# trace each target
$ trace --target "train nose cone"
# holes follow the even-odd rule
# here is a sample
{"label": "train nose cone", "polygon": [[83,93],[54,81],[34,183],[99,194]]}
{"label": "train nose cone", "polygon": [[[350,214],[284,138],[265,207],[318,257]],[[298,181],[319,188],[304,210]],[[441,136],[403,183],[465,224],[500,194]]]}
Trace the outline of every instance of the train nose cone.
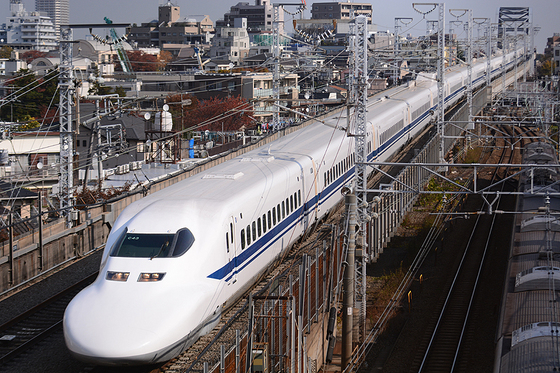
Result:
{"label": "train nose cone", "polygon": [[83,299],[79,302],[72,302],[66,310],[64,320],[64,334],[68,348],[76,355],[86,360],[121,359],[149,359],[145,352],[154,351],[154,346],[158,341],[157,329],[160,325],[147,315],[140,317],[136,308],[117,306],[113,308],[107,306],[101,307],[94,303],[87,302]]}
{"label": "train nose cone", "polygon": [[101,295],[109,292],[99,292],[94,288],[88,288],[78,295],[67,307],[64,318],[64,333],[67,346],[74,355],[80,359],[105,364],[142,364],[154,362],[168,348],[190,332],[190,327],[184,316],[188,316],[183,309],[181,321],[178,311],[165,306],[172,297],[165,292],[148,292],[139,297],[134,297],[126,292],[119,293],[111,292],[111,300]]}

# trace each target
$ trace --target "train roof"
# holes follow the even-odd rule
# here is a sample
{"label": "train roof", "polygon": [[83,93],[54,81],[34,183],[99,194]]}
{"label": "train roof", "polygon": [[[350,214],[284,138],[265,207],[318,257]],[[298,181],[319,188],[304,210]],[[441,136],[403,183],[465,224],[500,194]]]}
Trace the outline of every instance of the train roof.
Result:
{"label": "train roof", "polygon": [[[546,206],[546,196],[540,195],[533,195],[525,194],[523,200],[523,202],[521,207],[522,211],[526,212],[533,211],[537,211],[541,208]],[[560,211],[560,196],[549,196],[549,203],[550,203],[549,207],[551,211]]]}
{"label": "train roof", "polygon": [[520,233],[518,233],[518,239],[515,244],[512,253],[514,256],[519,255],[543,252],[548,248],[545,239],[547,236],[550,240],[550,248],[555,252],[560,253],[560,232],[554,232],[554,231],[547,233],[542,230],[538,231],[531,231]]}
{"label": "train roof", "polygon": [[513,348],[509,353],[502,358],[501,367],[501,372],[550,372],[557,368],[557,360],[555,344],[556,339],[552,339],[549,335],[536,338],[533,338],[520,343]]}
{"label": "train roof", "polygon": [[[332,146],[331,151],[337,151],[341,154],[347,154],[351,149],[340,149],[340,145],[346,138],[346,133],[342,130],[332,128],[317,122],[263,146],[201,172],[141,199],[125,209],[119,217],[118,225],[135,218],[136,214],[143,210],[157,211],[156,205],[168,212],[169,229],[173,229],[172,217],[186,214],[184,210],[195,207],[200,219],[212,219],[225,208],[237,208],[241,212],[246,200],[253,200],[257,204],[262,203],[274,193],[281,193],[281,198],[285,198],[285,192],[289,185],[299,185],[295,175],[309,175],[309,169],[301,169],[306,160],[310,165],[310,155],[315,161],[318,172],[322,172],[321,160],[328,146]],[[333,165],[325,164],[325,169]],[[247,193],[251,193],[251,197],[247,198]],[[275,188],[282,191],[275,192]]]}
{"label": "train roof", "polygon": [[[535,290],[520,292],[511,292],[506,295],[506,311],[503,318],[503,334],[511,335],[514,331],[526,325],[550,319],[550,294],[548,289],[546,290]],[[525,311],[519,312],[520,308]]]}

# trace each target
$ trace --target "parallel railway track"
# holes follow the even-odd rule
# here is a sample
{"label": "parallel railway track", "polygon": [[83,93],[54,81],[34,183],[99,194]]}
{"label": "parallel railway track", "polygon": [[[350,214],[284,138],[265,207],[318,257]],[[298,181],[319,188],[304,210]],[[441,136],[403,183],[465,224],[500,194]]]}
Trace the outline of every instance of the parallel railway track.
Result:
{"label": "parallel railway track", "polygon": [[[420,343],[421,348],[412,365],[411,372],[468,372],[469,368],[466,362],[471,356],[472,338],[472,331],[476,326],[476,320],[472,320],[471,313],[474,307],[478,307],[475,297],[482,270],[492,237],[494,227],[500,215],[491,214],[478,215],[469,240],[466,246],[452,282],[449,286],[447,296],[435,307],[441,310],[431,321],[432,327],[428,329]],[[515,156],[514,148],[505,143],[497,144],[496,148],[501,149],[500,163],[511,163]],[[504,196],[492,206],[494,210],[502,208],[507,205],[511,205],[514,200],[513,196]],[[493,172],[491,183],[508,176],[508,169],[498,169]],[[511,131],[503,129],[514,138],[517,130]],[[505,188],[503,183],[500,188]]]}
{"label": "parallel railway track", "polygon": [[98,273],[94,273],[81,281],[64,290],[29,310],[0,326],[0,367],[4,366],[12,359],[33,346],[56,331],[60,330],[65,308],[72,298],[81,290],[91,283],[96,277]]}

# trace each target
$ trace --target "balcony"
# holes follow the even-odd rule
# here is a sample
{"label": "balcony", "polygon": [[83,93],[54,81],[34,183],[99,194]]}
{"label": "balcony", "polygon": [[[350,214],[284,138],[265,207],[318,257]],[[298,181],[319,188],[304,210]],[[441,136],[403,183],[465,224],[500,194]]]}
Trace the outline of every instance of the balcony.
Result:
{"label": "balcony", "polygon": [[[257,98],[258,97],[272,97],[273,95],[273,89],[261,89],[255,88],[253,92],[253,97]],[[281,95],[285,95],[290,93],[292,89],[296,89],[299,91],[300,86],[286,86],[284,87],[280,87],[279,90],[279,94]]]}

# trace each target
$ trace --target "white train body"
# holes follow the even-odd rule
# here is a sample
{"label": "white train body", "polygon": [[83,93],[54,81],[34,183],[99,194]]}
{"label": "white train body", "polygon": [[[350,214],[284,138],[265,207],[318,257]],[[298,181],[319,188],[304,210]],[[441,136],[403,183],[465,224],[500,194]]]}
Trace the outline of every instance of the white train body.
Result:
{"label": "white train body", "polygon": [[[345,112],[326,118],[325,124],[317,122],[282,138],[148,196],[128,206],[116,220],[107,241],[98,278],[71,301],[64,315],[64,334],[68,349],[80,359],[106,365],[127,365],[153,363],[172,359],[218,323],[222,308],[237,298],[316,220],[341,200],[340,189],[351,181],[354,169],[354,141],[339,127],[346,127]],[[428,124],[437,105],[437,85],[433,79],[419,77],[409,88],[397,87],[370,99],[367,112],[368,160],[385,161]],[[446,87],[447,105],[452,105],[463,95],[467,68],[457,68],[448,74]],[[487,63],[483,59],[472,71],[485,71]],[[494,63],[498,70],[502,60],[500,55]],[[485,80],[483,75],[475,84],[480,86]]]}

